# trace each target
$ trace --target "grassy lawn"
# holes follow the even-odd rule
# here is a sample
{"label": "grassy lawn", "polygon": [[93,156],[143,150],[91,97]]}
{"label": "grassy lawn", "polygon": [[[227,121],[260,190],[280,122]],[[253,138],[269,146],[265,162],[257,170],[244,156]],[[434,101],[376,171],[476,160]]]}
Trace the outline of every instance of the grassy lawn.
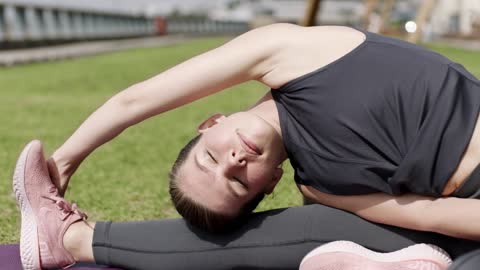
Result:
{"label": "grassy lawn", "polygon": [[[20,219],[11,190],[11,178],[16,159],[24,145],[36,137],[44,142],[45,151],[48,156],[66,140],[89,115],[112,95],[134,83],[152,76],[184,60],[223,43],[225,39],[212,38],[192,41],[184,45],[162,48],[132,50],[104,55],[60,62],[36,64],[0,70],[0,147],[0,243],[17,243]],[[159,117],[155,117],[126,130],[114,140],[98,149],[84,161],[72,179],[66,198],[80,205],[81,209],[86,210],[92,220],[142,220],[178,217],[170,202],[167,186],[167,173],[181,146],[192,137],[199,122],[214,112],[228,113],[244,109],[261,97],[268,89],[259,83],[249,82],[208,98],[195,102],[191,105],[171,111]],[[293,172],[288,164],[284,178],[274,195],[267,198],[258,210],[301,204],[301,199],[293,182]],[[480,77],[480,54],[433,44],[432,48],[463,64],[476,75]],[[170,89],[159,89],[159,91],[170,91]]]}

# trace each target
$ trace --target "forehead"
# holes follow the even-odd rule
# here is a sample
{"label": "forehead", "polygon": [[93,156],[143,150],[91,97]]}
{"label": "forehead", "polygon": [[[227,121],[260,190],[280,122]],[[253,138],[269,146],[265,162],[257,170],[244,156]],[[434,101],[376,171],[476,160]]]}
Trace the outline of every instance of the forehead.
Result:
{"label": "forehead", "polygon": [[190,153],[178,173],[178,183],[179,187],[188,197],[212,210],[225,213],[233,213],[237,212],[240,205],[240,198],[236,197],[224,179],[218,177],[213,170],[202,170],[199,166],[206,155],[202,155],[202,144],[200,140]]}

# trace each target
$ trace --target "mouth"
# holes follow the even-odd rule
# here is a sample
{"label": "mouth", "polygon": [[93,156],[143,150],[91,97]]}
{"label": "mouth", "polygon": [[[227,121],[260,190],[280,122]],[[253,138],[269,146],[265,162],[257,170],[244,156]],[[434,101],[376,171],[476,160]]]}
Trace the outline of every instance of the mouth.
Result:
{"label": "mouth", "polygon": [[237,131],[237,135],[239,136],[242,146],[246,152],[247,152],[254,155],[261,155],[262,153],[262,152],[258,146],[250,140],[241,134]]}

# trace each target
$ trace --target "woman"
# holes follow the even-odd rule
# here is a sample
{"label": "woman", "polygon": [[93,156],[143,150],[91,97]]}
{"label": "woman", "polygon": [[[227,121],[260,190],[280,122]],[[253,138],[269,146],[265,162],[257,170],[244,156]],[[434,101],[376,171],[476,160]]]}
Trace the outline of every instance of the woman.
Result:
{"label": "woman", "polygon": [[[175,206],[188,223],[211,231],[227,228],[241,230],[232,226],[251,212],[264,195],[271,192],[282,176],[281,163],[288,157],[295,170],[295,179],[301,192],[312,201],[345,210],[370,221],[421,231],[428,231],[450,236],[475,240],[480,239],[479,217],[475,210],[480,204],[475,198],[480,182],[475,169],[478,163],[480,145],[478,118],[480,103],[480,82],[462,67],[437,54],[405,42],[345,27],[326,26],[306,28],[288,24],[277,24],[250,31],[214,50],[204,53],[115,95],[85,121],[79,128],[49,159],[49,168],[55,187],[50,183],[39,142],[29,144],[20,158],[15,188],[22,211],[22,226],[22,242],[25,250],[24,263],[35,269],[52,265],[67,265],[79,260],[93,260],[92,243],[103,246],[95,251],[95,261],[137,268],[141,260],[117,254],[118,261],[128,258],[133,265],[111,262],[110,239],[99,239],[112,234],[109,223],[91,223],[97,237],[81,220],[86,217],[59,196],[64,194],[70,178],[82,161],[95,149],[116,136],[128,127],[153,116],[242,82],[255,79],[273,89],[249,110],[228,116],[214,115],[199,126],[200,134],[182,150],[171,172],[170,192]],[[62,224],[54,227],[40,211],[44,208],[54,212],[52,202],[63,210]],[[206,263],[206,258],[199,260],[192,257],[177,263],[195,263],[195,267]],[[127,225],[120,234],[126,238],[136,234],[134,228]],[[209,240],[224,245],[223,238],[204,232]],[[165,228],[155,222],[143,225],[165,233]],[[51,246],[62,235],[67,248]],[[42,176],[41,185],[29,173],[29,169]],[[337,211],[320,219],[324,221],[345,213]],[[297,254],[283,257],[290,262],[299,263]],[[391,247],[370,245],[377,250],[392,251]],[[259,225],[263,232],[268,231],[265,217]],[[248,217],[246,224],[249,229],[256,224]],[[68,240],[82,234],[80,243]],[[76,249],[82,249],[82,255],[72,256]],[[326,242],[326,234],[320,233],[321,242]],[[39,231],[38,235],[28,234],[28,230]],[[422,241],[433,242],[440,235]],[[182,254],[174,249],[162,252]],[[32,256],[38,248],[41,258]],[[366,245],[365,239],[357,239],[361,244]],[[188,242],[195,238],[187,233]],[[420,238],[428,234],[416,233]],[[142,267],[154,267],[154,263]],[[286,220],[288,215],[279,215]]]}

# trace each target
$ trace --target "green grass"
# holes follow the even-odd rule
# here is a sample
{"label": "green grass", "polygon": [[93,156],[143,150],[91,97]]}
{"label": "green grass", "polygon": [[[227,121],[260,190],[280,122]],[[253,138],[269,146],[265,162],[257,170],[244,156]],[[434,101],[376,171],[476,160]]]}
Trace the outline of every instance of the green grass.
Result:
{"label": "green grass", "polygon": [[[61,62],[35,64],[0,70],[0,180],[0,243],[18,242],[20,218],[11,193],[11,178],[16,159],[23,146],[32,139],[37,138],[44,142],[45,151],[48,156],[66,140],[91,113],[111,96],[134,83],[150,77],[182,61],[225,42],[223,38],[212,38],[192,41],[182,45],[162,48],[139,49]],[[245,109],[263,95],[268,88],[256,82],[249,82],[181,108],[150,119],[128,129],[115,139],[93,152],[82,164],[70,182],[67,199],[77,202],[81,208],[87,211],[92,220],[141,220],[178,217],[169,200],[166,175],[178,151],[195,132],[197,124],[203,119],[215,112],[227,113]],[[293,174],[290,166],[285,164],[286,173],[274,195],[267,198],[260,206],[260,210],[301,204],[301,198],[293,182]],[[476,75],[480,76],[480,53],[462,50],[433,44],[434,49],[463,64]]]}
{"label": "green grass", "polygon": [[[111,96],[132,84],[152,76],[180,62],[223,43],[226,39],[214,38],[194,41],[184,45],[162,48],[132,50],[116,53],[61,62],[37,64],[0,70],[1,97],[0,102],[0,158],[1,162],[0,179],[0,243],[18,242],[19,216],[11,191],[11,177],[16,159],[25,143],[36,137],[44,142],[45,151],[48,156],[66,140],[85,119]],[[197,125],[215,111],[227,113],[245,109],[265,93],[267,87],[255,82],[251,82],[164,114],[160,117],[154,117],[128,129],[115,139],[94,151],[82,164],[71,180],[66,198],[75,201],[85,210],[93,220],[139,220],[178,217],[169,200],[166,175],[179,150],[195,133]],[[296,188],[291,181],[285,181],[275,193],[276,199],[267,198],[263,204],[262,209],[301,203],[299,195],[295,192]],[[293,178],[290,170],[285,179]]]}

